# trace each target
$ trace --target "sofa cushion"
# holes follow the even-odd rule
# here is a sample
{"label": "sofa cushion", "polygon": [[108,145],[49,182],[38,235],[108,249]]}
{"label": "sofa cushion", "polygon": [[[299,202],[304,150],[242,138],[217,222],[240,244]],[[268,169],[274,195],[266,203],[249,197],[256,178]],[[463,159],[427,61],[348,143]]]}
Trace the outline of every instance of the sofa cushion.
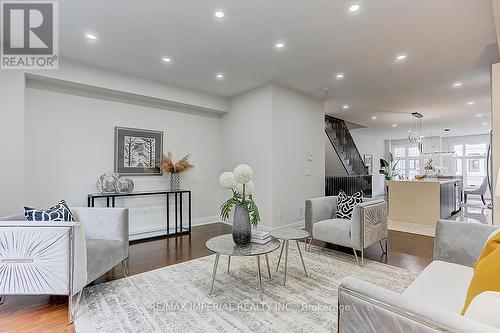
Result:
{"label": "sofa cushion", "polygon": [[500,318],[498,315],[498,309],[500,309],[500,292],[485,291],[473,298],[472,302],[469,305],[465,313],[465,317],[473,319],[483,323],[500,329]]}
{"label": "sofa cushion", "polygon": [[430,265],[426,267],[414,281],[402,294],[412,299],[450,311],[455,313],[460,314],[466,297],[467,290],[473,275],[473,268],[443,261],[433,261]]}
{"label": "sofa cushion", "polygon": [[493,237],[490,237],[475,265],[474,270],[474,274],[470,284],[464,306],[462,312],[463,315],[473,298],[483,292],[490,291],[500,292],[500,233],[494,233]]}
{"label": "sofa cushion", "polygon": [[314,223],[313,228],[313,238],[319,240],[327,242],[344,246],[351,247],[351,221],[346,219],[341,219],[335,218],[333,219],[325,220]]}
{"label": "sofa cushion", "polygon": [[115,265],[123,260],[123,245],[121,241],[116,240],[94,239],[86,239],[87,255],[87,283],[90,283],[114,267]]}

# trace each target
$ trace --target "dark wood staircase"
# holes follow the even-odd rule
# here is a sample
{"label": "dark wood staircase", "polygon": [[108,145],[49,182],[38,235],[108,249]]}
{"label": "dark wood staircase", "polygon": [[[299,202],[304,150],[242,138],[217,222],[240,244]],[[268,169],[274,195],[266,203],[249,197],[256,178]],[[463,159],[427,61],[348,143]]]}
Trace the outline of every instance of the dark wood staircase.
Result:
{"label": "dark wood staircase", "polygon": [[344,120],[329,116],[325,116],[325,131],[345,170],[347,174],[351,176],[356,175],[369,175],[368,170],[364,163],[364,161],[360,154]]}

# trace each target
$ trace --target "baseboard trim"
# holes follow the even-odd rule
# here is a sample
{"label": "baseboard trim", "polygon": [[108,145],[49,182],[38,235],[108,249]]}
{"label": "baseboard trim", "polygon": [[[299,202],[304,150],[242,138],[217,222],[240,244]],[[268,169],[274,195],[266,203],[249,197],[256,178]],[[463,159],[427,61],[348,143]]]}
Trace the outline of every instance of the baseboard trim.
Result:
{"label": "baseboard trim", "polygon": [[224,223],[220,217],[221,216],[208,216],[210,217],[197,218],[192,220],[192,226],[199,226],[211,224],[216,223]]}
{"label": "baseboard trim", "polygon": [[272,228],[266,227],[259,227],[259,231],[260,230],[268,232],[271,232],[275,230],[286,229],[303,229],[305,226],[305,221],[303,220],[300,221],[283,225]]}

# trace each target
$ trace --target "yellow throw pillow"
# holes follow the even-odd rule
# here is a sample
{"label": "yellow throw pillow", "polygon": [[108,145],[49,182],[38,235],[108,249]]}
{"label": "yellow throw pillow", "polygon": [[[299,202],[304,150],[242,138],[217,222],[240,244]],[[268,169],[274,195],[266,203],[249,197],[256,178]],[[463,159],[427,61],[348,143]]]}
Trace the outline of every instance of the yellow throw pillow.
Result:
{"label": "yellow throw pillow", "polygon": [[474,270],[474,274],[469,287],[462,313],[464,315],[470,303],[472,302],[473,298],[485,291],[500,291],[500,232],[498,232],[489,239],[475,265]]}

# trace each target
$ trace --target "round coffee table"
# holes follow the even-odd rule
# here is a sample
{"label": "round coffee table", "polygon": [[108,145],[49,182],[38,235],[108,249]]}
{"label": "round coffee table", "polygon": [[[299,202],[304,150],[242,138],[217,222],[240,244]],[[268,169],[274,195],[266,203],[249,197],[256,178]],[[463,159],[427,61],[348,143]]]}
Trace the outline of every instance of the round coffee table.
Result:
{"label": "round coffee table", "polygon": [[265,255],[269,278],[271,278],[271,274],[269,266],[268,253],[272,252],[279,248],[280,244],[279,240],[273,239],[266,244],[251,243],[245,246],[239,246],[235,244],[232,238],[232,234],[226,234],[228,235],[223,235],[212,238],[206,242],[206,247],[210,250],[216,253],[209,295],[212,293],[217,270],[219,259],[221,254],[229,256],[228,261],[228,271],[229,273],[230,261],[231,256],[256,256],[257,260],[257,271],[260,294],[260,298],[262,301],[262,282],[260,264],[260,256]]}
{"label": "round coffee table", "polygon": [[284,279],[284,285],[286,284],[287,270],[287,265],[289,242],[291,240],[295,240],[303,267],[306,277],[308,277],[308,275],[302,254],[298,241],[300,240],[304,240],[310,237],[310,233],[304,230],[296,229],[279,229],[271,232],[271,236],[277,239],[282,239],[282,244],[280,254],[277,266],[276,271],[278,271],[281,259],[283,253],[283,249],[285,249],[285,256]]}

